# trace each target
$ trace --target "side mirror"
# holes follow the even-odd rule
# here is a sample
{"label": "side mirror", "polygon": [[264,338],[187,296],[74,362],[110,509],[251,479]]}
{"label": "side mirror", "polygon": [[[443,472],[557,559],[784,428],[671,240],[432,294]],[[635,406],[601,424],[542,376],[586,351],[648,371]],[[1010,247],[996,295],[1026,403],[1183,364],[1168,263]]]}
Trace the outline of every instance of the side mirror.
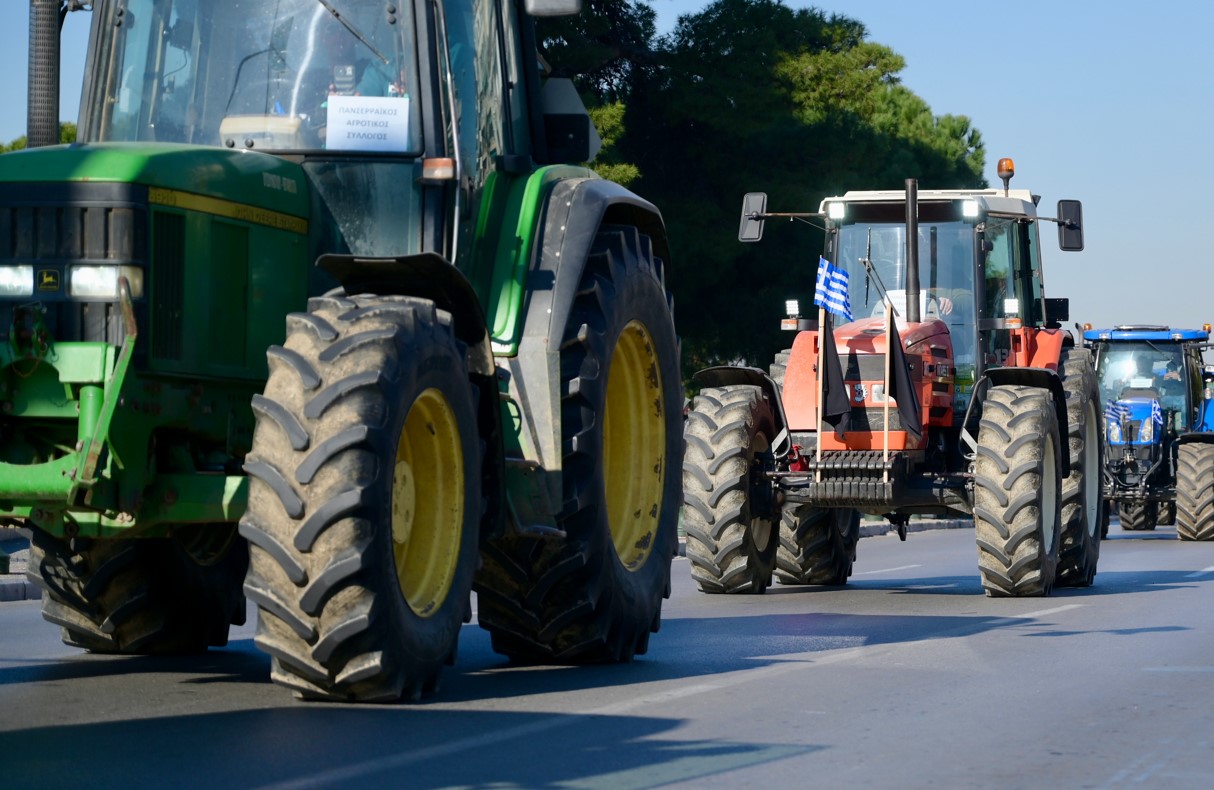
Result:
{"label": "side mirror", "polygon": [[760,240],[763,232],[764,222],[763,216],[765,211],[767,197],[766,193],[747,193],[744,197],[738,237],[741,242],[752,242]]}
{"label": "side mirror", "polygon": [[1069,298],[1045,298],[1044,302],[1045,316],[1049,326],[1054,327],[1060,327],[1062,323],[1069,320]]}
{"label": "side mirror", "polygon": [[1082,251],[1084,247],[1082,223],[1082,209],[1081,202],[1076,200],[1059,200],[1057,209],[1059,236],[1059,246],[1064,251]]}

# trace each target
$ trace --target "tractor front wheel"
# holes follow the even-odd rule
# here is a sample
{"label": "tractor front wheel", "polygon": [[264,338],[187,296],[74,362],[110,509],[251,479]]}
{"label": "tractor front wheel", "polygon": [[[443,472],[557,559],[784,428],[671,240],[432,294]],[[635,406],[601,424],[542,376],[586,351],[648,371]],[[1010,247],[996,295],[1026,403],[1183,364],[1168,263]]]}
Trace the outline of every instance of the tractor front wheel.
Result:
{"label": "tractor front wheel", "polygon": [[1038,388],[1016,385],[992,386],[982,404],[975,471],[974,520],[982,583],[989,597],[1045,596],[1051,592],[1056,577],[1060,539],[1061,505],[1061,448],[1057,413],[1050,392]]}
{"label": "tractor front wheel", "polygon": [[43,589],[43,618],[60,626],[64,643],[98,653],[131,654],[188,654],[227,644],[229,625],[245,623],[245,601],[241,588],[248,563],[247,543],[236,535],[235,524],[175,527],[167,538],[62,540],[33,528],[28,576]]}
{"label": "tractor front wheel", "polygon": [[288,315],[286,343],[268,351],[270,373],[264,395],[253,398],[257,424],[245,468],[250,475],[249,504],[239,530],[251,543],[251,566],[244,590],[261,610],[255,643],[272,657],[271,678],[303,698],[355,701],[411,700],[435,688],[442,665],[453,661],[461,624],[471,618],[470,594],[481,515],[481,447],[476,420],[475,391],[468,377],[464,345],[454,337],[450,315],[425,299],[359,296],[310,299],[308,312]]}
{"label": "tractor front wheel", "polygon": [[846,508],[826,509],[807,504],[785,505],[782,511],[779,546],[776,558],[775,576],[781,584],[845,585],[851,574],[860,532],[860,512],[854,509]]}
{"label": "tractor front wheel", "polygon": [[1177,535],[1180,540],[1195,541],[1205,541],[1214,540],[1214,444],[1191,442],[1179,445],[1177,458],[1178,462],[1176,489],[1176,523]]}
{"label": "tractor front wheel", "polygon": [[1118,513],[1121,529],[1128,531],[1150,531],[1156,528],[1158,516],[1158,503],[1153,501],[1123,501],[1119,503]]}
{"label": "tractor front wheel", "polygon": [[544,538],[511,531],[489,537],[482,546],[483,564],[476,581],[479,624],[490,632],[494,650],[516,661],[550,663],[623,662],[647,651],[649,634],[659,629],[662,600],[670,594],[670,567],[677,545],[683,392],[679,377],[679,348],[660,258],[654,256],[651,240],[630,226],[603,226],[598,233],[581,274],[560,345],[560,416],[563,506],[556,520],[562,537]]}
{"label": "tractor front wheel", "polygon": [[[774,493],[770,482],[761,476],[761,456],[770,451],[775,432],[774,410],[759,388],[748,384],[704,389],[695,399],[687,420],[683,471],[684,525],[687,537],[686,550],[692,577],[706,593],[763,593],[770,584],[778,541],[773,517]],[[765,492],[766,504],[759,502]]]}

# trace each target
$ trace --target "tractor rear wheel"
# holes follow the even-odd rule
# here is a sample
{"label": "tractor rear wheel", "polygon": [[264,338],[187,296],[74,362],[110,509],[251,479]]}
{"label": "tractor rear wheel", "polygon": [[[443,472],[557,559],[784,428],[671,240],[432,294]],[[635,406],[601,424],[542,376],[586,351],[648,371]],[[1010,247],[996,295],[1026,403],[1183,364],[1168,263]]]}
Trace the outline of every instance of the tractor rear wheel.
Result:
{"label": "tractor rear wheel", "polygon": [[1178,538],[1182,540],[1201,541],[1214,540],[1214,444],[1192,442],[1179,445],[1177,458],[1178,462],[1176,486],[1176,526]]}
{"label": "tractor rear wheel", "polygon": [[255,643],[272,657],[271,678],[303,698],[360,701],[413,699],[435,688],[442,665],[453,661],[460,627],[471,617],[470,592],[483,506],[480,489],[482,454],[476,419],[475,390],[468,377],[464,345],[454,337],[450,315],[427,300],[405,297],[312,298],[308,312],[287,315],[287,342],[268,351],[270,373],[263,395],[253,398],[257,424],[245,468],[250,477],[249,504],[239,530],[251,543],[251,565],[244,589],[261,610]]}
{"label": "tractor rear wheel", "polygon": [[245,601],[241,588],[248,563],[247,543],[236,535],[235,524],[176,527],[169,538],[60,540],[33,528],[29,577],[43,589],[43,618],[60,626],[64,643],[98,653],[131,654],[188,654],[227,644],[229,626],[245,622]]}
{"label": "tractor rear wheel", "polygon": [[847,508],[822,508],[807,504],[785,505],[782,512],[775,576],[781,584],[845,585],[851,574],[859,537],[860,515],[858,510]]}
{"label": "tractor rear wheel", "polygon": [[[684,525],[687,537],[686,550],[692,577],[704,593],[764,593],[770,583],[778,541],[770,511],[774,506],[770,482],[760,476],[759,455],[770,452],[775,433],[774,408],[757,386],[737,385],[703,389],[695,399],[687,419],[683,473]],[[768,493],[765,507],[758,499],[764,487]]]}
{"label": "tractor rear wheel", "polygon": [[1091,353],[1088,349],[1069,348],[1062,351],[1058,367],[1066,397],[1068,426],[1069,473],[1062,483],[1061,519],[1062,533],[1056,584],[1066,587],[1085,587],[1091,585],[1096,575],[1100,549],[1100,532],[1105,504],[1101,492],[1101,479],[1103,459],[1099,399]]}
{"label": "tractor rear wheel", "polygon": [[520,662],[582,663],[627,661],[647,650],[649,634],[658,630],[662,600],[670,594],[670,566],[677,547],[683,396],[679,370],[679,347],[661,259],[654,256],[651,241],[632,227],[605,226],[598,232],[582,273],[560,346],[563,508],[556,518],[563,537],[545,538],[511,532],[489,537],[482,546],[483,566],[477,575],[478,621],[490,633],[494,650]]}
{"label": "tractor rear wheel", "polygon": [[1043,389],[1017,385],[992,386],[982,404],[975,471],[974,517],[981,581],[989,597],[1048,596],[1055,582],[1061,533],[1061,450],[1058,420],[1051,394]]}
{"label": "tractor rear wheel", "polygon": [[1121,501],[1119,505],[1118,513],[1121,529],[1128,531],[1150,531],[1156,528],[1158,516],[1158,503],[1153,501]]}

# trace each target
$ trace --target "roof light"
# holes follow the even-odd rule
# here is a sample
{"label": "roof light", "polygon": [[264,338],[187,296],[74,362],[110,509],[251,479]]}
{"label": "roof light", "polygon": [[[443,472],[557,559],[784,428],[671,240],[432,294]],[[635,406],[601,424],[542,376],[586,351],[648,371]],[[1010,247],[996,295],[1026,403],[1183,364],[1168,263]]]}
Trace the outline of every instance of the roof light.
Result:
{"label": "roof light", "polygon": [[1090,323],[1084,323],[1082,328],[1086,331],[1093,329],[1093,325]]}
{"label": "roof light", "polygon": [[846,207],[844,203],[840,202],[832,202],[827,205],[828,217],[833,220],[842,220],[845,216],[845,211]]}
{"label": "roof light", "polygon": [[1210,333],[1212,330],[1211,324],[1209,323],[1205,323],[1201,326],[1206,333]]}
{"label": "roof light", "polygon": [[962,203],[962,216],[966,218],[978,218],[980,211],[978,202],[974,200],[964,200]]}
{"label": "roof light", "polygon": [[1010,158],[1000,158],[997,164],[997,172],[998,176],[1002,181],[1004,186],[1005,196],[1007,196],[1010,181],[1015,173],[1014,161]]}
{"label": "roof light", "polygon": [[786,314],[791,317],[796,317],[800,316],[799,303],[798,299],[788,299],[785,303]]}

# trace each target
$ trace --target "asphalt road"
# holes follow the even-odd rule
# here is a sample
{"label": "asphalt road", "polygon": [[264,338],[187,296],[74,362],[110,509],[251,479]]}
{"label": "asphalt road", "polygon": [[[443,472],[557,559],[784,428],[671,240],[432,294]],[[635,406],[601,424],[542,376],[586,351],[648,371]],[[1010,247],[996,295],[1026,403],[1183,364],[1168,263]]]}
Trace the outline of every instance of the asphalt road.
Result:
{"label": "asphalt road", "polygon": [[844,589],[773,587],[764,597],[707,596],[695,590],[684,558],[674,561],[674,590],[648,654],[629,665],[570,668],[510,667],[490,650],[488,636],[473,624],[462,634],[460,655],[438,695],[418,705],[366,706],[302,703],[268,682],[268,660],[252,646],[250,625],[234,631],[230,647],[196,658],[157,659],[86,655],[62,645],[34,601],[0,603],[0,787],[261,787],[548,788],[746,787],[1189,788],[1214,786],[1214,544],[1180,543],[1169,528],[1137,535],[1115,529],[1104,545],[1096,587],[1061,591],[1046,599],[994,600],[981,595],[972,531],[964,529],[862,539],[853,582]]}

